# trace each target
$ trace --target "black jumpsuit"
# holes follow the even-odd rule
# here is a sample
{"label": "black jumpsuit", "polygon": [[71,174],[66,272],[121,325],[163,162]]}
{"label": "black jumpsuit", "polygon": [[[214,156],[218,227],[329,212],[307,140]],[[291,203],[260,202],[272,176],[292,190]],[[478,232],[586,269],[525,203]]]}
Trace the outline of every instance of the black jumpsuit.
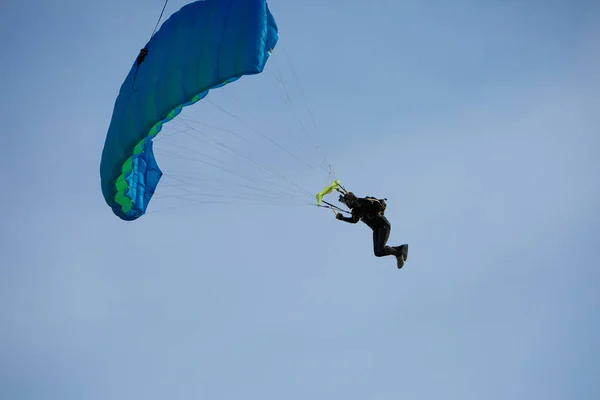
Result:
{"label": "black jumpsuit", "polygon": [[375,256],[379,257],[392,255],[397,257],[401,254],[399,247],[388,246],[387,243],[391,230],[391,224],[385,216],[378,213],[381,209],[380,205],[378,201],[365,198],[357,198],[352,208],[352,217],[342,217],[340,220],[351,223],[356,223],[362,221],[373,230],[373,247]]}

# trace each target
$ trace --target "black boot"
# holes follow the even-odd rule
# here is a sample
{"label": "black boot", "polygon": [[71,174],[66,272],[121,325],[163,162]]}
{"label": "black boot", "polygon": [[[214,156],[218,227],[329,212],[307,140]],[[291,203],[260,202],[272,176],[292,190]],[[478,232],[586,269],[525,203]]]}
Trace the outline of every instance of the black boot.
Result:
{"label": "black boot", "polygon": [[394,248],[396,249],[398,254],[396,255],[397,261],[397,266],[399,270],[403,267],[408,255],[408,244],[403,244],[405,245],[398,246]]}

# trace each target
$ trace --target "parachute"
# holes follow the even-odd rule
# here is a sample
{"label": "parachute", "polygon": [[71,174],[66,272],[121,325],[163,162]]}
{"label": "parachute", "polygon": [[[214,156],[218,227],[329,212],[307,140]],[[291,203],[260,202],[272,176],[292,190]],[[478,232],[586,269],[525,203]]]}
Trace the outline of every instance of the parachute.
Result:
{"label": "parachute", "polygon": [[163,125],[177,117],[184,107],[191,105],[205,98],[210,91],[234,82],[245,75],[261,74],[279,38],[277,24],[265,0],[230,0],[208,1],[199,0],[188,4],[172,15],[151,38],[134,63],[120,88],[105,141],[100,164],[101,186],[105,201],[119,218],[128,221],[135,220],[144,214],[163,174],[155,159],[152,141],[161,130]]}

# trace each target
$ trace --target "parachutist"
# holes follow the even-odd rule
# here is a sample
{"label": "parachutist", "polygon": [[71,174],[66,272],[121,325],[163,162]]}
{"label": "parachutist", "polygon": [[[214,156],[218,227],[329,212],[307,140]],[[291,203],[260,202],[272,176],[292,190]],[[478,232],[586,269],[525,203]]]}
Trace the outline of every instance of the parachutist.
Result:
{"label": "parachutist", "polygon": [[345,204],[352,211],[350,217],[345,217],[340,213],[336,213],[336,219],[351,223],[363,222],[373,230],[373,247],[375,256],[380,257],[392,255],[396,257],[397,261],[397,266],[399,269],[403,267],[408,255],[408,244],[404,244],[400,246],[388,246],[387,243],[391,230],[391,224],[384,214],[387,206],[385,200],[371,197],[357,198],[353,192],[348,192],[339,196],[339,201]]}

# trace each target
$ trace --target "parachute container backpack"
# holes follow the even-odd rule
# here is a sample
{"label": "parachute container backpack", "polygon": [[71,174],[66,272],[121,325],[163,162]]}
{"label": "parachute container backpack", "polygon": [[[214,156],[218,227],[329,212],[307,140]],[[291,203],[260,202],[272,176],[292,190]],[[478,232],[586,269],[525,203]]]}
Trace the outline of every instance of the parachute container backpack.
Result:
{"label": "parachute container backpack", "polygon": [[102,190],[106,203],[121,220],[132,221],[143,215],[163,174],[154,156],[152,139],[161,131],[162,125],[177,117],[183,107],[191,105],[203,99],[212,90],[234,82],[243,76],[261,73],[278,40],[278,28],[265,0],[202,0],[187,4],[165,21],[143,49],[143,57],[136,58],[120,89],[114,108],[101,157],[100,170]]}

